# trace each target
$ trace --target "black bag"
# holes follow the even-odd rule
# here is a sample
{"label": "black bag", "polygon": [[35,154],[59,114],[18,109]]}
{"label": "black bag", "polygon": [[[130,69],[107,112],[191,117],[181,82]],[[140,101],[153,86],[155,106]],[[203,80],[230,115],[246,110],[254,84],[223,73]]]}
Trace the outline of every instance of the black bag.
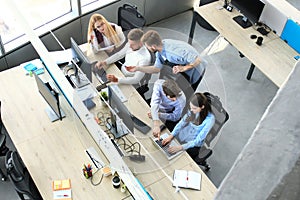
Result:
{"label": "black bag", "polygon": [[126,31],[135,28],[139,28],[145,26],[146,22],[145,18],[139,13],[136,6],[128,4],[125,4],[121,7],[119,7],[118,12],[118,25],[122,27],[123,31]]}

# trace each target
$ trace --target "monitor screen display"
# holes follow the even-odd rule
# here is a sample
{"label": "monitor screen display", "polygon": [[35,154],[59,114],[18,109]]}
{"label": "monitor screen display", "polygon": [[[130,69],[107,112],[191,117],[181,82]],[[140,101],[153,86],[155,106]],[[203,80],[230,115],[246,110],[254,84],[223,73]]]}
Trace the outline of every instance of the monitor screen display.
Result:
{"label": "monitor screen display", "polygon": [[[62,120],[62,115],[61,110],[59,104],[59,100],[58,93],[54,91],[51,87],[49,83],[45,83],[34,73],[33,72],[36,81],[39,92],[43,97],[50,107],[55,115],[56,115],[56,118],[52,118],[52,116],[50,116],[48,117],[52,120],[50,121],[55,121],[55,119],[59,119]],[[53,113],[47,113],[51,115]]]}
{"label": "monitor screen display", "polygon": [[261,14],[265,4],[262,1],[258,0],[231,0],[231,4],[236,8],[247,18],[253,23],[257,23]]}
{"label": "monitor screen display", "polygon": [[[134,126],[133,121],[131,117],[131,114],[127,108],[123,103],[118,96],[110,86],[108,86],[109,105],[113,111],[111,111],[111,123],[113,129],[115,129],[110,131],[114,134],[115,138],[118,138],[128,133],[128,129],[132,134],[134,130]],[[123,125],[120,124],[121,121]]]}
{"label": "monitor screen display", "polygon": [[[73,62],[76,63],[83,73],[86,75],[90,82],[92,82],[92,67],[94,64],[90,62],[78,45],[75,40],[72,37],[70,38],[71,42],[71,47]],[[77,77],[78,73],[78,70],[75,66],[74,71],[75,69],[75,74]]]}

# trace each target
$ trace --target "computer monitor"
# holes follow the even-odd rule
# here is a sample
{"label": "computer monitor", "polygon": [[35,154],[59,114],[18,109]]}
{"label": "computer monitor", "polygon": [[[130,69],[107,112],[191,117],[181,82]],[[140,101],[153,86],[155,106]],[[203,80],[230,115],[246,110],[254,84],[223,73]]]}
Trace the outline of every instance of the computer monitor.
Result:
{"label": "computer monitor", "polygon": [[46,108],[46,113],[47,113],[49,118],[52,122],[58,120],[62,120],[62,119],[65,115],[61,109],[60,108],[59,97],[57,92],[50,86],[49,82],[44,83],[35,73],[33,73],[36,81],[39,92],[43,97],[48,104],[50,106]]}
{"label": "computer monitor", "polygon": [[[91,63],[79,47],[75,40],[71,37],[70,39],[71,41],[72,61],[71,61],[73,64],[73,68],[75,72],[71,79],[73,82],[75,86],[79,88],[88,85],[91,81],[92,83],[92,68],[95,63]],[[86,77],[81,73],[80,72],[78,68],[86,75]],[[87,77],[88,79],[88,80],[86,79]]]}
{"label": "computer monitor", "polygon": [[237,16],[233,18],[241,27],[246,28],[247,28],[258,22],[260,16],[263,10],[265,4],[262,1],[258,0],[231,0],[231,4],[243,14],[241,16]]}
{"label": "computer monitor", "polygon": [[133,133],[134,129],[134,124],[129,111],[126,106],[122,102],[118,96],[114,91],[111,86],[108,86],[108,92],[109,104],[112,110],[111,111],[111,131],[115,137],[115,138],[119,138],[129,133]]}

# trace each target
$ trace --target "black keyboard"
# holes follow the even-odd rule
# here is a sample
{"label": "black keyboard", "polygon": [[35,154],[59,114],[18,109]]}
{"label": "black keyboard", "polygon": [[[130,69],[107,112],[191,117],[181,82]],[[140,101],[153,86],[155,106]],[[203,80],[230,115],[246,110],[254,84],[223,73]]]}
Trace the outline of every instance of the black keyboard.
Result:
{"label": "black keyboard", "polygon": [[131,116],[131,117],[134,123],[134,127],[136,128],[144,134],[147,134],[151,129],[151,127],[150,127],[142,121],[136,117],[132,115]]}
{"label": "black keyboard", "polygon": [[154,141],[160,146],[160,148],[164,149],[163,150],[167,155],[169,157],[175,154],[176,153],[172,153],[168,152],[169,144],[168,144],[164,146],[162,144],[162,139]]}

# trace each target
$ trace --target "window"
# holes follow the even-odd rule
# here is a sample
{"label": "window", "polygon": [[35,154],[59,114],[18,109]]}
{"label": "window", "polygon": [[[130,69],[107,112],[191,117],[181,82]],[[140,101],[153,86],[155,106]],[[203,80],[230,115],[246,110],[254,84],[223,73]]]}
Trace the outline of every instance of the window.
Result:
{"label": "window", "polygon": [[82,13],[86,13],[96,8],[98,8],[108,4],[117,0],[79,0],[81,1],[81,5]]}
{"label": "window", "polygon": [[[27,12],[23,12],[24,16],[27,20],[30,26],[35,30],[56,19],[66,14],[71,12],[71,7],[70,0],[37,0],[39,1],[33,0],[14,0],[15,5],[17,5],[18,9]],[[0,6],[0,32],[2,40],[4,46],[6,51],[8,51],[16,47],[25,42],[26,42],[26,38],[21,39],[20,37],[24,36],[24,31],[18,26],[16,26],[16,18],[12,12],[4,6]],[[13,43],[15,44],[8,44]]]}
{"label": "window", "polygon": [[[75,10],[78,10],[77,2],[80,1],[82,13],[86,13],[87,12],[105,5],[110,3],[116,1],[116,0],[13,0],[16,6],[24,11],[24,16],[29,24],[35,31],[38,36],[68,21],[77,16]],[[6,8],[5,2],[0,8],[0,33],[5,52],[7,52],[27,42],[28,42],[23,30],[17,24],[16,19],[13,12]],[[72,5],[77,7],[72,9]]]}

